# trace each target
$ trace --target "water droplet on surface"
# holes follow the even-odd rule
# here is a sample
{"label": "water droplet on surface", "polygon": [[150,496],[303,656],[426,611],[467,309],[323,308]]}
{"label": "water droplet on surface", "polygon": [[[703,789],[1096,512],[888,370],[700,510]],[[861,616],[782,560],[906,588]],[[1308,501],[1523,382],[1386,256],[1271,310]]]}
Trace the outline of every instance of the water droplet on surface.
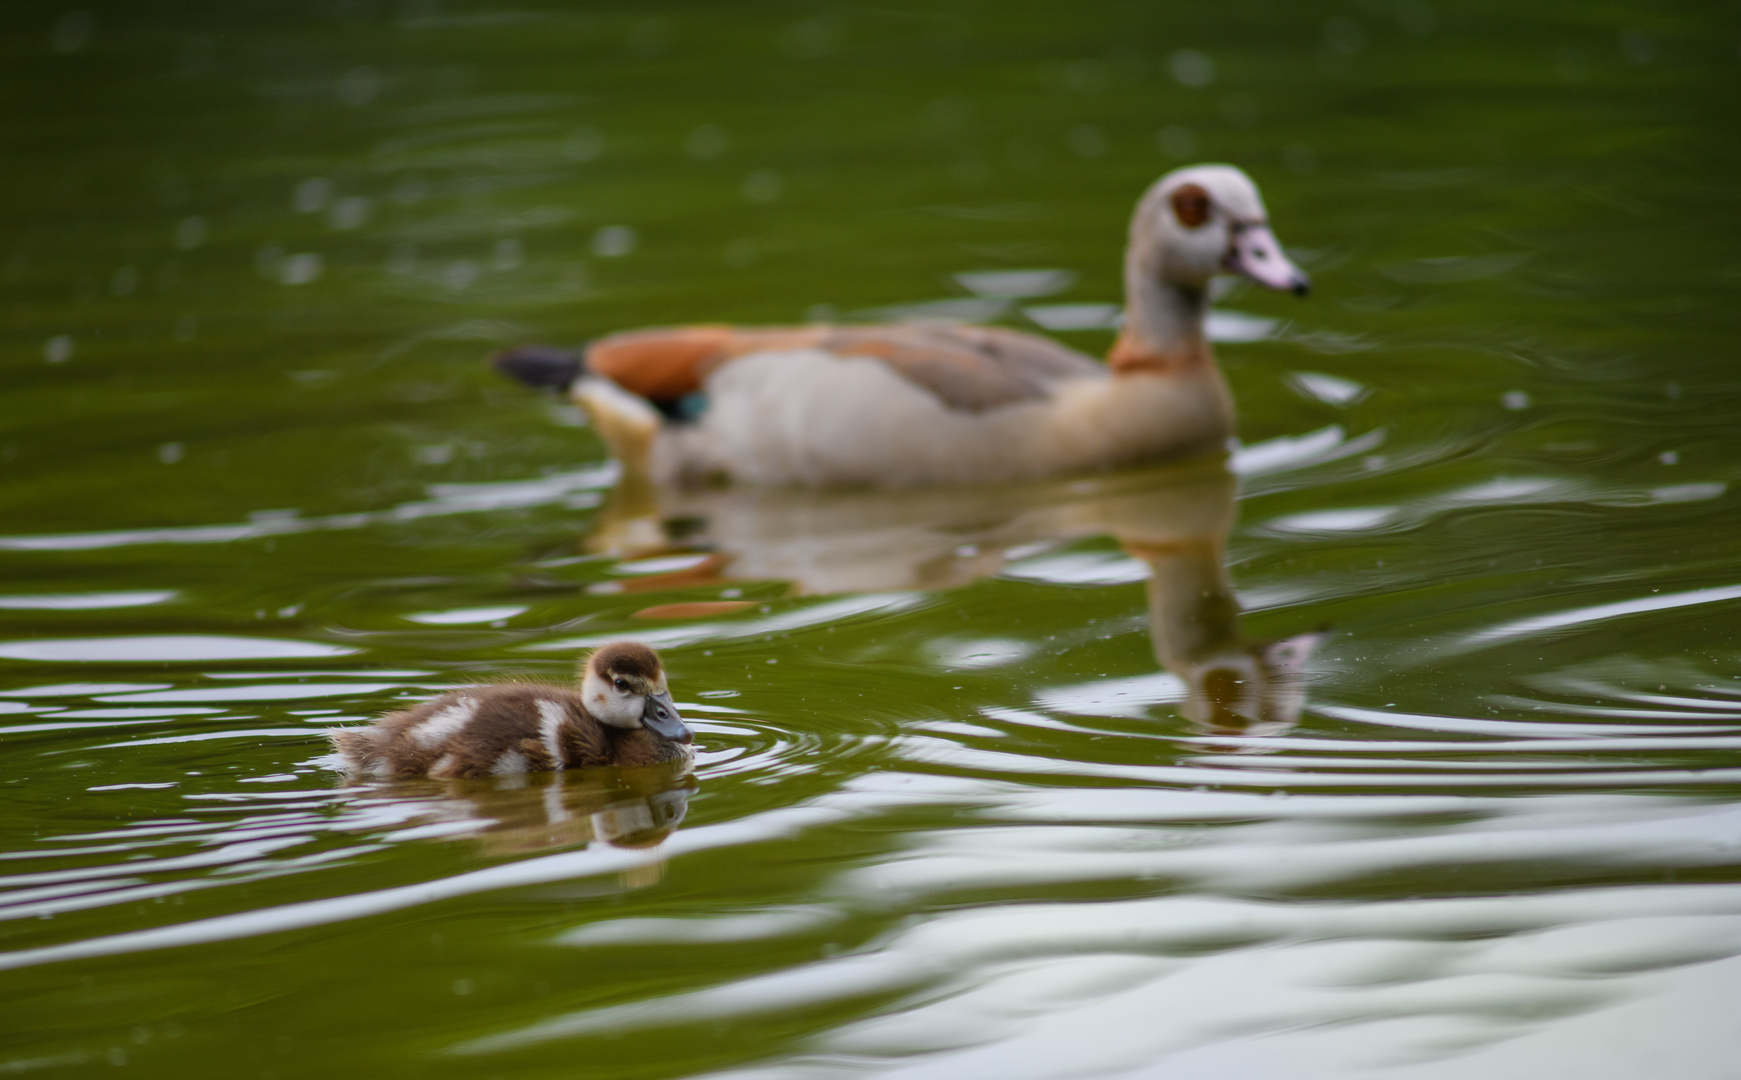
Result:
{"label": "water droplet on surface", "polygon": [[1437,25],[1436,13],[1427,0],[1399,0],[1395,8],[1395,16],[1399,27],[1407,33],[1418,36],[1423,36],[1433,32]]}
{"label": "water droplet on surface", "polygon": [[1220,112],[1224,118],[1235,125],[1249,127],[1255,125],[1261,117],[1261,109],[1256,99],[1251,94],[1238,93],[1230,95],[1223,99],[1220,105]]}
{"label": "water droplet on surface", "polygon": [[1099,127],[1091,124],[1082,124],[1073,128],[1068,135],[1067,142],[1071,151],[1079,157],[1086,159],[1100,158],[1107,152],[1108,144],[1105,134]]}
{"label": "water droplet on surface", "polygon": [[91,12],[79,10],[66,13],[57,20],[51,31],[51,44],[54,52],[63,55],[75,53],[86,47],[94,36],[95,20]]}
{"label": "water droplet on surface", "polygon": [[358,228],[365,224],[372,214],[373,200],[363,196],[349,196],[338,200],[333,204],[328,216],[328,222],[331,227],[338,230],[349,230]]}
{"label": "water droplet on surface", "polygon": [[571,131],[564,144],[564,154],[571,160],[579,162],[589,162],[595,160],[601,156],[604,144],[603,136],[595,129],[588,127],[581,127]]}
{"label": "water droplet on surface", "polygon": [[1169,69],[1176,81],[1185,86],[1195,88],[1206,86],[1213,82],[1216,76],[1216,66],[1212,59],[1202,52],[1194,49],[1182,49],[1173,53],[1169,60]]}
{"label": "water droplet on surface", "polygon": [[745,198],[755,203],[770,203],[779,198],[783,190],[783,180],[778,172],[770,169],[759,169],[750,173],[745,179],[742,186],[742,192]]}
{"label": "water droplet on surface", "polygon": [[176,246],[183,250],[191,250],[202,245],[209,235],[209,223],[205,218],[197,215],[185,218],[177,225],[174,237]]}
{"label": "water droplet on surface", "polygon": [[443,276],[448,287],[456,291],[466,289],[477,280],[481,273],[481,269],[476,263],[469,260],[458,260],[449,265]]}
{"label": "water droplet on surface", "polygon": [[726,131],[718,125],[707,124],[694,128],[685,139],[684,148],[686,154],[697,160],[712,160],[718,158],[729,148],[730,138]]}
{"label": "water droplet on surface", "polygon": [[664,53],[670,48],[671,26],[668,20],[660,18],[645,18],[634,24],[630,29],[627,44],[631,54],[643,58],[652,58]]}
{"label": "water droplet on surface", "polygon": [[300,213],[316,213],[326,206],[332,195],[332,184],[330,180],[320,177],[315,177],[303,181],[297,185],[292,194],[292,205]]}
{"label": "water droplet on surface", "polygon": [[1308,146],[1298,143],[1292,143],[1283,148],[1283,162],[1286,168],[1297,175],[1311,175],[1318,170],[1318,161],[1316,153]]}
{"label": "water droplet on surface", "polygon": [[1323,43],[1333,52],[1345,56],[1350,56],[1359,52],[1366,46],[1366,33],[1361,23],[1349,16],[1333,16],[1325,21],[1322,28]]}
{"label": "water droplet on surface", "polygon": [[299,253],[285,256],[278,264],[278,275],[281,283],[287,285],[301,285],[311,283],[319,279],[324,271],[324,259],[319,253]]}
{"label": "water droplet on surface", "polygon": [[1621,33],[1619,40],[1620,53],[1627,62],[1636,65],[1647,65],[1653,62],[1656,54],[1655,43],[1647,34],[1634,30],[1629,30]]}
{"label": "water droplet on surface", "polygon": [[638,235],[632,227],[625,225],[611,225],[599,229],[595,234],[592,241],[592,250],[595,255],[604,258],[614,258],[624,256],[634,251],[638,244]]}
{"label": "water droplet on surface", "polygon": [[421,177],[413,175],[402,178],[394,187],[390,196],[393,202],[402,205],[412,205],[422,201],[428,194],[428,187]]}
{"label": "water droplet on surface", "polygon": [[792,58],[802,60],[814,60],[830,54],[838,49],[844,37],[844,26],[838,17],[824,14],[799,21],[788,28],[783,35],[785,50]]}
{"label": "water droplet on surface", "polygon": [[214,39],[199,34],[184,41],[177,53],[175,65],[175,75],[184,78],[191,78],[205,74],[210,67],[215,49]]}
{"label": "water droplet on surface", "polygon": [[1104,92],[1109,88],[1111,80],[1110,75],[1105,65],[1096,61],[1084,60],[1067,65],[1063,71],[1065,85],[1074,92],[1089,95],[1096,95]]}
{"label": "water droplet on surface", "polygon": [[759,253],[753,241],[746,238],[739,238],[728,243],[722,252],[722,259],[726,265],[735,269],[745,268],[755,263]]}
{"label": "water droplet on surface", "polygon": [[336,91],[340,100],[351,106],[360,106],[365,105],[377,98],[384,80],[379,73],[367,66],[359,66],[348,71],[337,80]]}
{"label": "water droplet on surface", "polygon": [[1175,159],[1185,159],[1194,155],[1197,148],[1197,138],[1190,128],[1180,125],[1172,125],[1161,130],[1157,135],[1157,146],[1169,157]]}

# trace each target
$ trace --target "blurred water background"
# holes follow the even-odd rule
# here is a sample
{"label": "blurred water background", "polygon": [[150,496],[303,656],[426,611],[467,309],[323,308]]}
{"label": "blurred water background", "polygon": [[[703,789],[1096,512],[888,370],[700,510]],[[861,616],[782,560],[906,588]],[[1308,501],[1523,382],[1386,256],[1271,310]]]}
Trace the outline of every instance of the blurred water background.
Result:
{"label": "blurred water background", "polygon": [[[52,1076],[127,1067],[162,1076],[844,1077],[1735,1078],[1741,1059],[1741,573],[1737,569],[1737,303],[1741,298],[1741,22],[1723,5],[1415,0],[1015,3],[152,2],[81,7],[13,0],[0,18],[0,882],[0,1073]],[[1234,161],[1261,184],[1278,234],[1318,283],[1310,302],[1232,288],[1213,330],[1240,408],[1243,446],[1232,460],[1012,491],[909,495],[627,492],[575,412],[496,379],[482,361],[493,347],[663,322],[952,317],[1037,329],[1097,354],[1110,345],[1125,220],[1142,187],[1177,163]],[[327,766],[323,733],[476,676],[566,677],[583,645],[631,633],[660,646],[703,749],[694,777],[571,776],[566,784],[350,786]]]}

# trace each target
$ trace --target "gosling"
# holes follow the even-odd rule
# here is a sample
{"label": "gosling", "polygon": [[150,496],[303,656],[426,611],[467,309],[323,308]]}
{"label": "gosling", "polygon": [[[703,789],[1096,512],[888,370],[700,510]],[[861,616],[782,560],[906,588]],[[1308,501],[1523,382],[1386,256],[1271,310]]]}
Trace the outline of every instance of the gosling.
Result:
{"label": "gosling", "polygon": [[367,726],[330,732],[330,737],[351,773],[380,779],[425,777],[449,779],[503,776],[600,765],[643,766],[689,759],[693,736],[674,706],[660,659],[651,648],[626,640],[602,646],[587,659],[580,688],[525,682],[474,685],[455,690],[407,710],[389,714]]}

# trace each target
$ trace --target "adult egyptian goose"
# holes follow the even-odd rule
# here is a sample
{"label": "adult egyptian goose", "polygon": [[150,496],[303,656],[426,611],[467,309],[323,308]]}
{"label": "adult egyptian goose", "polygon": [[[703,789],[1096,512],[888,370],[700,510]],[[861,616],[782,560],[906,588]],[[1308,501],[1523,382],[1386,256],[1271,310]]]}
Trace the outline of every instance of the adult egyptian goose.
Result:
{"label": "adult egyptian goose", "polygon": [[650,765],[689,758],[692,735],[673,706],[661,661],[651,648],[632,642],[616,642],[599,648],[587,660],[580,688],[525,682],[473,685],[449,692],[413,708],[388,715],[366,727],[333,731],[329,735],[352,773],[379,778],[429,777],[451,779],[527,773],[597,765]]}
{"label": "adult egyptian goose", "polygon": [[1088,471],[1221,449],[1234,431],[1234,407],[1203,330],[1209,280],[1218,273],[1237,273],[1268,287],[1304,295],[1310,286],[1271,233],[1258,189],[1240,169],[1225,165],[1202,165],[1176,170],[1157,181],[1139,201],[1132,220],[1125,262],[1126,307],[1121,333],[1105,364],[1049,340],[1003,328],[932,323],[776,328],[697,326],[629,331],[594,340],[580,355],[538,346],[510,349],[495,357],[496,367],[528,384],[558,388],[585,407],[599,432],[628,470],[668,484],[724,479],[749,483],[896,487],[1013,481]]}

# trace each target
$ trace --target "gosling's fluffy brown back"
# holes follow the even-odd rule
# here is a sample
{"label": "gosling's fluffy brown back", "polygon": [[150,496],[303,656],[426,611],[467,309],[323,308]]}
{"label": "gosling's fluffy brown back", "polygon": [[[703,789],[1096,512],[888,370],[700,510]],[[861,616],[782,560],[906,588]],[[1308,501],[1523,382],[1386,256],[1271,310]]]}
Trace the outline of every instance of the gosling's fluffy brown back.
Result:
{"label": "gosling's fluffy brown back", "polygon": [[[602,724],[585,709],[579,691],[566,687],[528,683],[471,686],[448,693],[413,708],[385,716],[368,727],[333,731],[330,738],[353,772],[379,778],[457,778],[504,775],[597,765],[644,766],[688,757],[689,749],[645,729],[619,729]],[[649,679],[661,670],[656,655],[644,646],[620,643],[599,650],[621,650],[623,655],[610,661],[615,670],[650,660]]]}

